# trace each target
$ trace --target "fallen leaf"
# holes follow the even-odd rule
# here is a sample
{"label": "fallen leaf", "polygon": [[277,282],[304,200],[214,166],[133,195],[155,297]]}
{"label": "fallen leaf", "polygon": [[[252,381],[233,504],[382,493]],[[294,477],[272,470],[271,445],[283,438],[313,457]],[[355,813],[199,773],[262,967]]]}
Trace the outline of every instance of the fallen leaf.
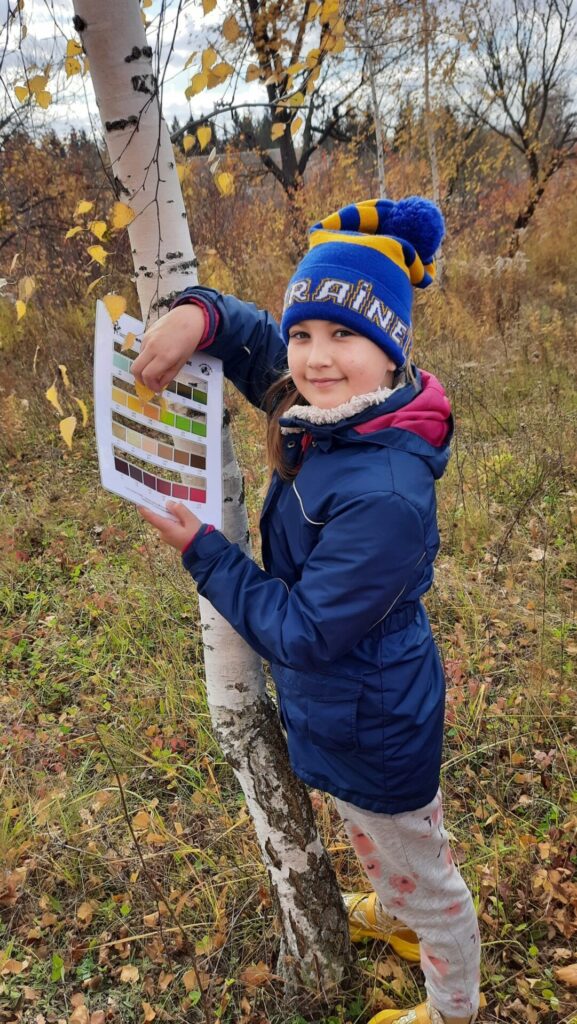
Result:
{"label": "fallen leaf", "polygon": [[79,920],[87,924],[91,923],[93,916],[93,912],[94,912],[92,904],[89,902],[84,902],[80,904],[77,910],[76,915]]}
{"label": "fallen leaf", "polygon": [[129,964],[122,967],[120,974],[120,982],[133,983],[139,979],[139,969],[135,965]]}
{"label": "fallen leaf", "polygon": [[70,390],[71,384],[68,374],[67,367],[63,364],[59,364],[58,368],[60,371],[64,385],[67,390]]}
{"label": "fallen leaf", "polygon": [[269,966],[262,960],[255,964],[249,965],[245,970],[240,973],[240,980],[245,984],[255,988],[259,987],[270,981],[271,975],[271,971]]}
{"label": "fallen leaf", "polygon": [[15,303],[17,318],[17,323],[25,316],[27,307],[26,303],[19,299]]}
{"label": "fallen leaf", "polygon": [[89,1024],[90,1015],[87,1007],[83,1004],[76,1006],[69,1018],[68,1024]]}
{"label": "fallen leaf", "polygon": [[107,257],[109,253],[100,245],[96,245],[94,246],[90,246],[87,248],[87,252],[91,257],[96,262],[103,266],[106,262]]}
{"label": "fallen leaf", "polygon": [[554,969],[555,977],[563,984],[569,987],[573,987],[577,988],[577,963]]}
{"label": "fallen leaf", "polygon": [[542,561],[545,556],[545,550],[539,547],[531,549],[529,553],[529,558],[533,561]]}
{"label": "fallen leaf", "polygon": [[29,960],[20,961],[13,958],[8,958],[2,965],[0,969],[0,974],[5,975],[11,974],[18,975],[25,971],[29,964]]}
{"label": "fallen leaf", "polygon": [[84,402],[80,399],[74,397],[74,401],[76,402],[80,409],[82,414],[82,425],[86,426],[88,419],[88,413],[87,408]]}
{"label": "fallen leaf", "polygon": [[60,404],[57,390],[55,383],[51,387],[46,390],[45,396],[49,402],[50,402],[60,415],[63,415],[63,410]]}
{"label": "fallen leaf", "polygon": [[77,422],[76,417],[72,415],[60,421],[59,426],[61,436],[69,448],[72,449],[72,440]]}
{"label": "fallen leaf", "polygon": [[74,216],[78,216],[88,212],[93,208],[94,204],[92,201],[81,200],[77,205],[74,211]]}
{"label": "fallen leaf", "polygon": [[153,1021],[156,1017],[156,1012],[153,1008],[148,1002],[142,1001],[142,1007],[144,1014],[144,1021],[147,1022]]}

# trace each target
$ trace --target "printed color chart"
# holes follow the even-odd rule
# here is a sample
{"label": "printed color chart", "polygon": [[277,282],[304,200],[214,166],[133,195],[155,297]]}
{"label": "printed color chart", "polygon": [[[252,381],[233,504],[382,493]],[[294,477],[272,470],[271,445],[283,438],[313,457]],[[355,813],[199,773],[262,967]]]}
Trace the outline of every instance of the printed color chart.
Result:
{"label": "printed color chart", "polygon": [[[126,314],[113,324],[103,303],[97,302],[94,377],[95,420],[101,479],[105,488],[131,501],[167,515],[165,503],[168,498],[184,502],[204,521],[220,527],[222,494],[221,473],[222,368],[221,362],[203,353],[193,357],[160,395],[144,400],[137,395],[131,364],[139,353],[143,324]],[[124,342],[129,332],[134,340],[127,347]]]}

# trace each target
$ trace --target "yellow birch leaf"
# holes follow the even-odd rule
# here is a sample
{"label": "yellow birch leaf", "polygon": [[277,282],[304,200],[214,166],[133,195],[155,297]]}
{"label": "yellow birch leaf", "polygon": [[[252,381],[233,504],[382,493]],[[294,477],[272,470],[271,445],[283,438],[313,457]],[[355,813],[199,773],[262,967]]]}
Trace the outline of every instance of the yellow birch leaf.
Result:
{"label": "yellow birch leaf", "polygon": [[73,237],[77,234],[83,230],[82,226],[76,226],[71,228],[66,232],[65,239]]}
{"label": "yellow birch leaf", "polygon": [[248,65],[246,73],[245,80],[248,83],[254,81],[260,77],[260,67],[256,64],[252,63]]}
{"label": "yellow birch leaf", "polygon": [[212,136],[212,130],[210,126],[200,126],[197,131],[197,137],[200,147],[201,151],[203,151],[210,141]]}
{"label": "yellow birch leaf", "polygon": [[232,14],[226,18],[221,29],[226,40],[232,43],[238,39],[241,33],[240,27],[234,14]]}
{"label": "yellow birch leaf", "polygon": [[35,291],[36,285],[34,278],[30,276],[23,276],[18,283],[18,291],[19,297],[22,301],[27,302]]}
{"label": "yellow birch leaf", "polygon": [[211,70],[213,74],[217,76],[220,81],[224,81],[233,73],[234,69],[232,65],[228,62],[224,61],[215,65]]}
{"label": "yellow birch leaf", "polygon": [[221,84],[221,80],[218,75],[214,73],[212,69],[210,69],[206,72],[207,80],[207,89],[213,89]]}
{"label": "yellow birch leaf", "polygon": [[216,6],[216,0],[202,0],[203,12],[205,16],[212,12]]}
{"label": "yellow birch leaf", "polygon": [[53,406],[60,415],[64,414],[61,406],[59,400],[56,384],[55,383],[45,391],[45,396],[47,399]]}
{"label": "yellow birch leaf", "polygon": [[123,352],[132,350],[134,342],[136,339],[136,334],[133,332],[127,332],[121,347],[121,351]]}
{"label": "yellow birch leaf", "polygon": [[107,294],[103,299],[104,304],[109,314],[112,321],[116,322],[123,313],[125,312],[127,303],[125,298],[122,296],[111,294]]}
{"label": "yellow birch leaf", "polygon": [[59,364],[58,367],[60,371],[64,385],[67,390],[71,390],[71,383],[68,374],[67,368],[65,364]]}
{"label": "yellow birch leaf", "polygon": [[339,0],[324,0],[319,13],[319,21],[324,22],[335,16],[338,16],[339,10]]}
{"label": "yellow birch leaf", "polygon": [[203,51],[201,60],[202,66],[202,70],[206,71],[214,64],[217,59],[217,53],[213,47],[208,47]]}
{"label": "yellow birch leaf", "polygon": [[82,52],[82,46],[75,40],[71,39],[67,41],[66,54],[67,57],[72,57],[80,55]]}
{"label": "yellow birch leaf", "polygon": [[221,195],[225,196],[233,194],[235,190],[234,178],[232,174],[228,172],[221,172],[215,176],[215,182]]}
{"label": "yellow birch leaf", "polygon": [[72,445],[72,439],[76,426],[77,421],[75,416],[72,415],[60,421],[59,426],[60,432],[63,439],[69,448],[71,449]]}
{"label": "yellow birch leaf", "polygon": [[79,407],[81,411],[82,415],[82,425],[86,427],[88,420],[88,411],[86,405],[83,400],[77,398],[73,396],[76,403]]}
{"label": "yellow birch leaf", "polygon": [[294,75],[298,73],[303,70],[307,65],[303,62],[299,62],[289,66],[286,71],[287,75]]}
{"label": "yellow birch leaf", "polygon": [[333,54],[337,54],[342,53],[345,49],[345,41],[342,36],[337,38],[331,35],[330,39],[331,41],[330,50]]}
{"label": "yellow birch leaf", "polygon": [[26,86],[17,85],[14,89],[15,94],[17,98],[21,103],[28,99],[30,92],[29,88]]}
{"label": "yellow birch leaf", "polygon": [[291,132],[292,136],[295,136],[303,124],[303,117],[296,117],[293,121],[291,125]]}
{"label": "yellow birch leaf", "polygon": [[190,98],[196,95],[205,89],[207,84],[207,73],[205,71],[195,74],[191,79],[190,84],[185,91],[186,98]]}
{"label": "yellow birch leaf", "polygon": [[148,1024],[156,1019],[156,1012],[151,1005],[147,1001],[142,1001],[141,1003],[144,1015],[143,1020],[144,1020],[144,1024]]}
{"label": "yellow birch leaf", "polygon": [[178,178],[181,185],[186,175],[186,169],[185,165],[181,164],[177,164],[176,169]]}
{"label": "yellow birch leaf", "polygon": [[320,52],[320,48],[314,48],[309,51],[306,57],[306,63],[307,67],[312,68],[316,65]]}
{"label": "yellow birch leaf", "polygon": [[142,402],[147,402],[155,396],[155,392],[137,380],[135,380],[134,385],[135,390],[138,397]]}
{"label": "yellow birch leaf", "polygon": [[112,221],[112,225],[114,229],[121,229],[125,227],[133,221],[135,217],[135,212],[131,207],[124,203],[118,201],[113,204]]}
{"label": "yellow birch leaf", "polygon": [[142,0],[142,7],[144,8],[148,8],[152,6],[152,0]]}
{"label": "yellow birch leaf", "polygon": [[346,28],[343,18],[339,18],[332,27],[333,34],[337,36],[344,35]]}
{"label": "yellow birch leaf", "polygon": [[44,90],[36,93],[36,99],[38,103],[43,109],[47,109],[51,102],[52,98],[51,93]]}
{"label": "yellow birch leaf", "polygon": [[189,56],[186,61],[183,69],[186,70],[192,63],[197,54],[198,51],[193,51]]}
{"label": "yellow birch leaf", "polygon": [[86,290],[86,295],[89,295],[99,282],[103,280],[105,275],[103,275],[90,283]]}
{"label": "yellow birch leaf", "polygon": [[193,136],[188,135],[183,138],[183,147],[185,152],[189,152],[194,146],[195,140]]}
{"label": "yellow birch leaf", "polygon": [[105,265],[108,253],[102,246],[98,245],[94,246],[89,246],[87,249],[87,253],[92,257],[90,258],[103,266]]}
{"label": "yellow birch leaf", "polygon": [[80,62],[77,57],[66,57],[64,64],[65,70],[67,77],[71,77],[77,74],[81,73],[82,67]]}
{"label": "yellow birch leaf", "polygon": [[91,232],[101,241],[107,229],[107,225],[105,221],[99,220],[96,220],[89,222],[88,227]]}
{"label": "yellow birch leaf", "polygon": [[314,19],[320,10],[321,4],[316,2],[316,0],[312,0],[314,1],[311,3],[308,11],[306,20],[309,21]]}
{"label": "yellow birch leaf", "polygon": [[90,211],[94,205],[93,201],[80,200],[78,203],[74,211],[74,216],[79,216]]}
{"label": "yellow birch leaf", "polygon": [[18,323],[26,314],[27,307],[25,302],[19,299],[15,302],[17,318]]}
{"label": "yellow birch leaf", "polygon": [[297,92],[286,101],[288,106],[300,106],[304,104],[305,98],[303,92]]}
{"label": "yellow birch leaf", "polygon": [[48,76],[44,74],[39,74],[33,76],[28,79],[28,86],[31,92],[36,94],[44,90],[48,80]]}
{"label": "yellow birch leaf", "polygon": [[272,124],[271,133],[271,139],[274,141],[278,139],[284,135],[287,125],[283,122],[276,122]]}

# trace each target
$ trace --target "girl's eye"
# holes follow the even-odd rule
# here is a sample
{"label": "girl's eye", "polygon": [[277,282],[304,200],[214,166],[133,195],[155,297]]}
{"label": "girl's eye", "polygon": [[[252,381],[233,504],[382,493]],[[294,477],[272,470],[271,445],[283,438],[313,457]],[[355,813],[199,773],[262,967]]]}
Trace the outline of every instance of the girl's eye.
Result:
{"label": "girl's eye", "polygon": [[334,337],[352,337],[354,332],[344,328],[338,328],[334,333]]}
{"label": "girl's eye", "polygon": [[300,331],[289,334],[289,341],[296,340],[300,340],[308,338],[308,334],[304,331]]}

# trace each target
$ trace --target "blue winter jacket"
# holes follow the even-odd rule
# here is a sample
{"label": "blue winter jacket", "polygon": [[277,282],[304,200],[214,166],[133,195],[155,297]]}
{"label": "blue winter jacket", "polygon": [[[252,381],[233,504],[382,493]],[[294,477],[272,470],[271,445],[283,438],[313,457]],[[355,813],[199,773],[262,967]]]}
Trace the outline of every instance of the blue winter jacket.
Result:
{"label": "blue winter jacket", "polygon": [[[263,570],[220,533],[203,527],[183,554],[183,562],[197,583],[198,589],[260,655],[270,662],[293,769],[305,782],[370,811],[394,813],[416,809],[433,800],[439,784],[444,708],[444,682],[441,664],[421,597],[431,586],[439,539],[436,518],[435,483],[447,464],[452,423],[448,401],[436,379],[417,370],[417,386],[406,385],[384,401],[336,424],[318,426],[288,416],[281,425],[297,429],[284,435],[286,453],[301,468],[291,483],[274,474],[261,516]],[[286,365],[286,349],[273,318],[251,305],[202,287],[189,292],[219,314],[219,327],[209,352],[223,361],[224,373],[253,404],[260,406],[267,387]]]}

